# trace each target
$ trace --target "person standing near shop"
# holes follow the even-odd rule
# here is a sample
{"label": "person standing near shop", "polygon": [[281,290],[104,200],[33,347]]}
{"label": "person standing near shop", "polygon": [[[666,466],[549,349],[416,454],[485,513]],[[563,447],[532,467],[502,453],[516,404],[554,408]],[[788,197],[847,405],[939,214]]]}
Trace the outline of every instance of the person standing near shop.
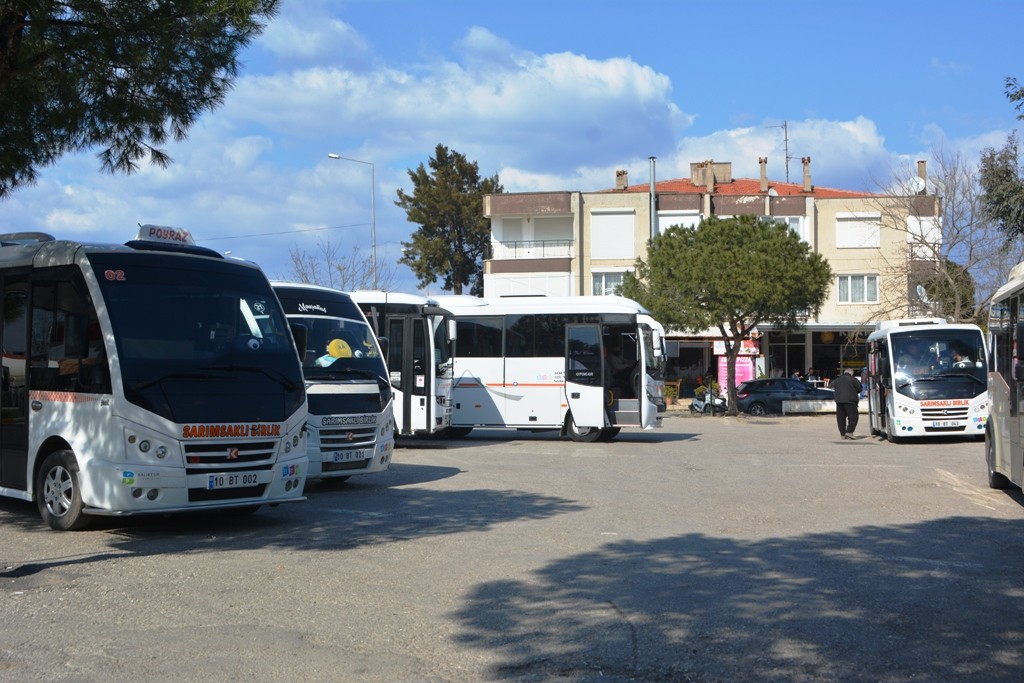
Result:
{"label": "person standing near shop", "polygon": [[833,380],[830,386],[834,391],[834,399],[836,403],[836,412],[838,427],[841,438],[854,440],[853,436],[859,417],[859,400],[862,389],[862,384],[854,375],[853,368],[846,368],[843,373]]}

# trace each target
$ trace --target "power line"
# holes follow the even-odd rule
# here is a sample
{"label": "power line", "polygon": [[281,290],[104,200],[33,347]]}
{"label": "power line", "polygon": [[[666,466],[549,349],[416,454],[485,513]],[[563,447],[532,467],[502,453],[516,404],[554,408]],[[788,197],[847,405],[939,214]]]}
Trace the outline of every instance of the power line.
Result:
{"label": "power line", "polygon": [[243,235],[217,237],[203,238],[196,238],[196,241],[217,241],[235,239],[244,239],[258,237],[285,235],[333,230],[345,228],[362,227],[370,225],[367,223],[354,224],[305,229]]}

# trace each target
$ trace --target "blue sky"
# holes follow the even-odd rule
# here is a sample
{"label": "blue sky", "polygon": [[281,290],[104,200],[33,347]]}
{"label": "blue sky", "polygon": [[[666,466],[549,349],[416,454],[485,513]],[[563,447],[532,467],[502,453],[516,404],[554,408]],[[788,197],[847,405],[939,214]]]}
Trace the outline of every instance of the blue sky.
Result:
{"label": "blue sky", "polygon": [[[502,3],[444,0],[283,0],[281,12],[242,57],[243,71],[227,101],[191,130],[188,142],[167,146],[176,163],[166,170],[146,165],[132,177],[100,174],[94,151],[67,157],[41,172],[39,182],[0,203],[0,230],[45,231],[62,238],[122,242],[132,237],[139,222],[186,227],[206,246],[258,262],[271,278],[291,276],[289,249],[315,253],[324,239],[370,257],[371,185],[369,165],[328,159],[328,152],[374,163],[378,262],[394,264],[414,227],[394,204],[397,189],[412,190],[406,171],[426,162],[439,142],[479,163],[482,175],[498,174],[506,191],[598,190],[614,186],[615,169],[628,169],[631,183],[648,181],[648,157],[657,156],[657,179],[687,177],[691,161],[731,161],[737,177],[758,177],[757,157],[767,156],[770,179],[786,180],[782,122],[788,127],[791,180],[801,180],[800,157],[809,156],[815,185],[869,191],[941,149],[976,161],[983,147],[998,147],[1020,123],[1004,94],[1005,76],[1024,77],[1018,42],[1024,7],[1018,0],[969,3],[865,0],[856,3],[785,0],[774,2],[563,1]],[[416,292],[416,278],[399,266],[393,288]]]}

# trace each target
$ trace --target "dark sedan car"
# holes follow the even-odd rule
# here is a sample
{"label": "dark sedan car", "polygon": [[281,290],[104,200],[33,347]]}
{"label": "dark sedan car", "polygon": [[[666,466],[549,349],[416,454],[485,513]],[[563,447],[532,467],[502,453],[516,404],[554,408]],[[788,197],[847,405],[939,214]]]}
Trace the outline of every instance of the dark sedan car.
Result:
{"label": "dark sedan car", "polygon": [[744,382],[737,387],[737,406],[740,411],[758,416],[773,413],[783,413],[783,401],[810,400],[834,401],[834,392],[830,389],[818,388],[800,380],[788,378],[777,378],[773,379],[757,379]]}

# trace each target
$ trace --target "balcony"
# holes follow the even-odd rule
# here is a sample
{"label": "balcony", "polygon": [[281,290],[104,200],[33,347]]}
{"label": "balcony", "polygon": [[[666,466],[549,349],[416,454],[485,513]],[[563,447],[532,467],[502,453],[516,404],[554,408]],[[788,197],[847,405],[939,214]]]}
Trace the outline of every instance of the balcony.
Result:
{"label": "balcony", "polygon": [[573,258],[573,240],[533,240],[531,241],[492,241],[492,258],[497,260],[568,258]]}

